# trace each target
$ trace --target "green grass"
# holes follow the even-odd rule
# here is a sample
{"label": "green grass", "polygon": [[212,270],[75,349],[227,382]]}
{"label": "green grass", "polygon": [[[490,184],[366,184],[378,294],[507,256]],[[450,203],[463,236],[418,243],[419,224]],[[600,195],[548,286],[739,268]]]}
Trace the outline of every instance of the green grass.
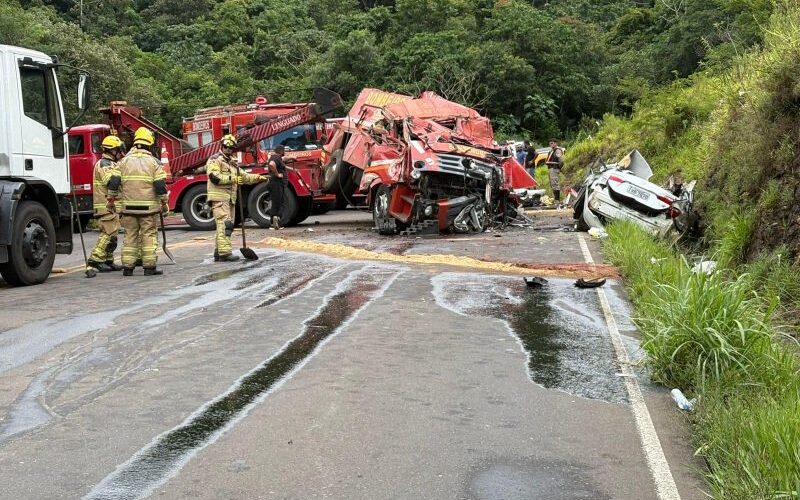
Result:
{"label": "green grass", "polygon": [[[708,485],[716,499],[798,498],[800,486],[800,370],[795,343],[786,336],[773,318],[781,294],[794,285],[766,262],[761,270],[750,264],[760,277],[723,266],[711,275],[693,273],[685,258],[628,222],[610,224],[604,250],[611,261],[621,269],[630,290],[653,379],[668,386],[681,388],[699,401],[693,420],[699,452],[709,463]],[[773,256],[786,272],[792,267],[779,256]]]}

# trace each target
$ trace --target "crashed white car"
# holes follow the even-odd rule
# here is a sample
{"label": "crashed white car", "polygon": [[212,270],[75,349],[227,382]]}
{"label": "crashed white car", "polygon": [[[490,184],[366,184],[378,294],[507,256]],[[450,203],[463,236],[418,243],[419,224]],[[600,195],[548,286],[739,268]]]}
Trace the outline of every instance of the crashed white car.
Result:
{"label": "crashed white car", "polygon": [[693,198],[694,180],[686,186],[675,185],[670,191],[648,181],[653,173],[647,161],[636,149],[614,164],[602,164],[597,172],[590,168],[589,173],[577,193],[574,193],[573,213],[577,230],[588,230],[593,227],[600,228],[607,222],[622,219],[630,220],[653,234],[664,235],[673,230],[683,234],[687,232],[694,222]]}

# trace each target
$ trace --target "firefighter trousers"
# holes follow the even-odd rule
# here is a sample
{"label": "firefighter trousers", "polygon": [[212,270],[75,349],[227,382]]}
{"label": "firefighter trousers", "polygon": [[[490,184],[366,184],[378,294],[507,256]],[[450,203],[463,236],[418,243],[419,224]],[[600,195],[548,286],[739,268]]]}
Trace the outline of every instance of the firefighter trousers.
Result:
{"label": "firefighter trousers", "polygon": [[100,230],[100,234],[97,242],[88,259],[93,262],[100,263],[111,261],[114,259],[113,252],[117,248],[118,242],[117,235],[120,228],[120,219],[118,214],[114,213],[107,213],[97,218],[97,222]]}
{"label": "firefighter trousers", "polygon": [[228,201],[212,201],[211,203],[213,216],[215,220],[216,228],[215,249],[218,256],[226,256],[232,254],[232,247],[230,237],[233,231],[232,206]]}
{"label": "firefighter trousers", "polygon": [[137,258],[141,258],[143,267],[148,268],[155,268],[157,261],[156,250],[158,245],[157,236],[157,214],[139,215],[135,215],[123,214],[121,218],[121,224],[125,231],[122,252],[122,265],[126,268],[134,268]]}

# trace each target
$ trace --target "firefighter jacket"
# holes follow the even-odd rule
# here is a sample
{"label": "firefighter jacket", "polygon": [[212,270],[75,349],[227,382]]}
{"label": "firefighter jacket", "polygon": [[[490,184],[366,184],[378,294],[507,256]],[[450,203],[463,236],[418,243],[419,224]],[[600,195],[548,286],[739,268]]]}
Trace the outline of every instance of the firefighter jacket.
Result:
{"label": "firefighter jacket", "polygon": [[155,214],[159,212],[161,203],[168,201],[168,195],[166,187],[166,175],[162,165],[148,150],[134,147],[117,165],[121,176],[121,183],[119,199],[120,213],[134,215],[144,215]]}
{"label": "firefighter jacket", "polygon": [[208,201],[220,201],[235,204],[239,185],[244,184],[252,184],[257,183],[265,179],[262,175],[250,174],[239,168],[236,162],[233,158],[227,158],[223,153],[218,153],[207,160],[206,171],[208,176],[207,187],[207,197]]}
{"label": "firefighter jacket", "polygon": [[104,154],[102,158],[95,164],[93,172],[93,207],[96,215],[101,216],[110,213],[107,207],[108,200],[117,197],[121,181],[121,177],[116,163],[109,157]]}

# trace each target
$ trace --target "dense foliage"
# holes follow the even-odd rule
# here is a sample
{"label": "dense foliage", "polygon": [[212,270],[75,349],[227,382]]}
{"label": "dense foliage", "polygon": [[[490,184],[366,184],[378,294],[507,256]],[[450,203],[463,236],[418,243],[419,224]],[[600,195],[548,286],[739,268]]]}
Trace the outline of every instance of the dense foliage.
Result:
{"label": "dense foliage", "polygon": [[511,0],[204,0],[189,2],[174,0],[0,0],[0,43],[18,44],[62,55],[67,61],[91,68],[96,73],[96,104],[122,98],[146,107],[151,115],[175,130],[181,118],[198,107],[250,100],[259,93],[276,100],[307,100],[314,86],[327,86],[351,100],[366,85],[413,94],[430,88],[453,100],[476,107],[491,117],[502,135],[522,134],[542,140],[548,136],[570,134],[609,111],[627,112],[648,88],[691,74],[704,64],[725,66],[735,52],[761,42],[759,25],[772,10],[769,0],[664,0],[647,2],[628,0],[560,0],[523,2]]}

